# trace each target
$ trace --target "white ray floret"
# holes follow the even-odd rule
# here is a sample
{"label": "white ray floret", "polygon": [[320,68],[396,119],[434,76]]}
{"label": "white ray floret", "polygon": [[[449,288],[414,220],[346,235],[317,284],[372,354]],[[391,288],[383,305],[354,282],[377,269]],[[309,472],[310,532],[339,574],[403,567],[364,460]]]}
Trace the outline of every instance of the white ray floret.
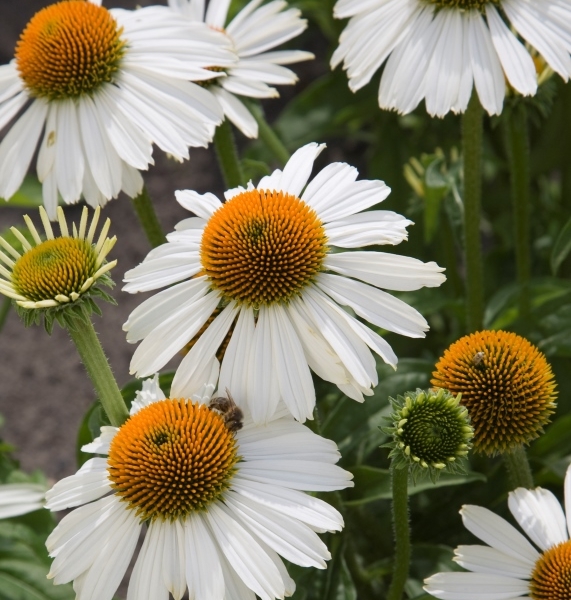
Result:
{"label": "white ray floret", "polygon": [[294,72],[283,66],[314,58],[312,53],[296,50],[273,50],[278,46],[297,36],[307,28],[307,21],[301,18],[301,12],[295,8],[289,8],[284,0],[274,0],[264,4],[264,0],[252,0],[228,23],[228,10],[231,3],[227,0],[209,0],[207,7],[205,0],[168,0],[170,8],[193,21],[200,21],[223,33],[237,56],[237,63],[225,70],[227,77],[212,81],[208,89],[215,95],[227,118],[248,137],[255,138],[259,135],[257,122],[239,97],[270,98],[280,96],[274,85],[291,85],[299,80]]}
{"label": "white ray floret", "polygon": [[25,483],[0,484],[0,519],[5,519],[29,513],[43,508],[45,501],[46,486],[39,484]]}
{"label": "white ray floret", "polygon": [[[144,183],[139,171],[153,164],[152,151],[153,144],[180,160],[187,159],[189,146],[206,147],[212,139],[215,128],[223,119],[223,112],[211,93],[196,83],[225,76],[208,68],[214,64],[226,69],[235,63],[235,56],[225,36],[201,23],[181,20],[166,7],[152,6],[132,11],[101,8],[101,0],[89,0],[88,5],[96,5],[111,18],[122,46],[113,75],[92,85],[92,89],[72,94],[50,89],[51,82],[46,79],[40,91],[29,78],[29,68],[20,63],[20,54],[9,64],[0,67],[0,130],[19,117],[5,133],[0,149],[0,198],[9,199],[19,188],[38,147],[37,174],[42,184],[44,205],[50,218],[55,219],[59,196],[66,203],[76,203],[82,196],[93,207],[103,205],[122,191],[133,198],[141,192]],[[89,46],[89,36],[72,26],[67,36],[63,36],[69,62],[80,61],[80,54],[73,50],[79,43]],[[69,67],[68,73],[59,77],[63,81],[82,65],[49,64],[54,72]],[[64,10],[69,3],[61,2],[43,9]],[[28,51],[30,42],[23,35],[19,46]],[[34,58],[40,65],[49,59],[40,55]],[[73,4],[84,5],[82,1],[73,0]]]}
{"label": "white ray floret", "polygon": [[465,527],[487,545],[468,545],[456,547],[454,560],[470,572],[442,572],[425,579],[425,590],[431,595],[444,600],[499,600],[504,599],[571,596],[571,584],[567,575],[571,566],[570,555],[571,542],[569,534],[569,506],[571,495],[571,465],[567,470],[565,478],[565,507],[567,515],[552,492],[539,488],[531,489],[519,488],[509,494],[508,505],[512,514],[526,536],[502,518],[485,508],[466,504],[460,511]]}
{"label": "white ray floret", "polygon": [[[338,386],[345,394],[360,402],[378,382],[372,351],[395,368],[398,360],[388,343],[378,333],[353,316],[346,308],[377,327],[411,337],[424,337],[429,325],[415,309],[379,288],[407,291],[439,286],[446,279],[436,262],[423,263],[412,258],[374,251],[339,251],[374,244],[394,245],[406,239],[409,219],[390,211],[366,210],[385,200],[391,190],[381,181],[357,180],[358,170],[342,162],[327,165],[308,183],[315,159],[324,146],[312,143],[295,152],[285,167],[262,179],[257,186],[227,190],[224,204],[212,194],[201,195],[189,190],[176,192],[178,203],[196,215],[179,223],[166,244],[152,251],[141,265],[125,274],[125,290],[131,293],[151,290],[174,284],[134,309],[124,326],[129,343],[141,342],[132,359],[131,372],[144,377],[158,370],[194,338],[192,347],[176,371],[172,393],[185,396],[194,392],[208,372],[219,381],[220,389],[234,389],[235,400],[243,406],[246,401],[254,420],[260,424],[271,418],[281,399],[297,420],[311,419],[316,399],[309,369]],[[205,245],[218,226],[223,233],[216,244],[232,243],[247,230],[252,249],[266,243],[265,257],[292,243],[268,268],[286,268],[292,252],[297,256],[305,252],[308,242],[302,234],[298,247],[289,232],[300,226],[300,214],[313,221],[306,233],[314,239],[320,258],[312,267],[315,271],[288,296],[253,301],[233,290],[250,286],[254,296],[258,291],[251,281],[258,271],[254,261],[245,260],[243,270],[236,275],[236,254],[229,254],[226,262],[216,259],[214,266],[223,281],[228,273],[231,289],[222,289],[206,266],[208,251]],[[235,234],[225,230],[228,211],[249,201],[252,196],[263,198],[242,211],[249,215]],[[263,225],[283,204],[292,201],[292,207],[271,225]],[[255,279],[261,285],[280,286],[289,276],[283,272],[274,279]],[[273,249],[270,233],[277,229],[282,241]],[[226,338],[224,356],[216,356]],[[217,317],[203,330],[210,316]]]}
{"label": "white ray floret", "polygon": [[332,69],[341,64],[348,74],[350,90],[355,91],[366,85],[378,69],[385,63],[379,90],[379,107],[405,114],[411,112],[424,98],[429,115],[442,117],[451,111],[457,113],[465,112],[474,87],[485,110],[491,115],[501,114],[507,84],[524,96],[536,95],[538,80],[534,58],[538,55],[566,81],[571,75],[571,1],[567,0],[476,0],[460,3],[450,0],[338,0],[333,13],[337,18],[349,20],[331,60]]}
{"label": "white ray floret", "polygon": [[[246,411],[242,428],[233,434],[238,460],[232,468],[227,488],[200,510],[190,510],[182,517],[149,519],[144,541],[129,581],[127,600],[166,600],[170,592],[176,600],[180,600],[188,589],[190,598],[221,600],[232,598],[255,599],[255,595],[267,600],[292,595],[296,585],[287,573],[281,557],[299,565],[325,568],[330,555],[317,533],[342,530],[342,516],[325,502],[309,495],[303,491],[337,490],[352,486],[352,475],[335,465],[340,456],[335,443],[318,436],[288,416],[276,417],[263,426],[256,426]],[[47,508],[54,510],[77,507],[62,519],[45,544],[53,560],[49,576],[57,584],[73,581],[78,600],[111,600],[128,567],[145,520],[118,492],[112,481],[113,444],[122,434],[122,429],[153,405],[167,402],[156,377],[144,383],[131,408],[131,418],[122,427],[104,427],[99,438],[82,450],[106,455],[89,460],[77,473],[58,482],[47,494]],[[189,403],[207,406],[214,386],[206,385]],[[202,443],[198,429],[194,439],[196,444]],[[178,459],[174,454],[166,461]]]}

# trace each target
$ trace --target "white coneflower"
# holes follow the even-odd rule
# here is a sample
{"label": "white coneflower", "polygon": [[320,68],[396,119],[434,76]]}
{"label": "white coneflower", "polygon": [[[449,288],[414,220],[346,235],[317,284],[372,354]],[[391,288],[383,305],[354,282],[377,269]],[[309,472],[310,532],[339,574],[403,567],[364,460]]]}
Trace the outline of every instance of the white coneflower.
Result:
{"label": "white coneflower", "polygon": [[264,0],[252,0],[227,24],[227,17],[230,0],[210,0],[206,11],[205,0],[167,0],[171,8],[193,20],[203,21],[212,28],[222,32],[237,55],[237,63],[224,70],[228,76],[211,82],[208,88],[218,99],[227,118],[248,137],[255,138],[258,134],[258,127],[254,118],[238,97],[271,98],[279,95],[273,85],[294,84],[297,80],[295,73],[282,65],[290,64],[314,58],[312,53],[295,50],[273,50],[274,48],[299,35],[307,26],[307,21],[300,18],[300,10],[288,7],[284,0],[275,0],[261,6]]}
{"label": "white coneflower", "polygon": [[488,545],[459,546],[455,551],[455,561],[471,572],[439,573],[425,580],[425,589],[429,594],[444,600],[498,600],[524,597],[533,600],[568,600],[571,596],[571,547],[570,532],[571,466],[567,471],[565,479],[565,513],[560,504],[552,493],[539,487],[533,490],[519,488],[509,494],[509,507],[512,514],[533,544],[509,523],[486,508],[467,505],[462,508],[461,513],[465,527]]}
{"label": "white coneflower", "polygon": [[130,579],[127,600],[166,600],[169,592],[179,600],[188,588],[189,597],[202,600],[255,599],[256,595],[265,600],[291,595],[296,588],[279,556],[299,565],[323,568],[330,555],[316,532],[337,531],[343,527],[341,515],[326,503],[302,492],[338,490],[352,485],[351,474],[334,465],[340,456],[335,443],[320,437],[288,416],[274,419],[265,426],[255,426],[247,415],[241,424],[239,414],[230,419],[221,409],[220,399],[212,401],[207,393],[193,399],[166,399],[155,381],[146,381],[132,406],[130,418],[120,427],[102,427],[101,436],[82,450],[107,456],[90,459],[76,474],[60,481],[47,494],[47,507],[53,510],[80,507],[65,516],[47,540],[47,548],[54,559],[49,576],[56,584],[73,581],[78,600],[110,600],[124,575],[135,549],[143,524],[147,524],[145,539]]}
{"label": "white coneflower", "polygon": [[37,172],[43,187],[44,204],[51,220],[55,218],[59,193],[66,203],[77,202],[82,194],[89,204],[95,207],[118,195],[121,190],[133,197],[140,193],[143,183],[138,169],[147,169],[152,160],[152,143],[179,159],[188,158],[188,146],[205,146],[211,141],[215,127],[224,116],[210,93],[191,81],[201,81],[222,75],[207,68],[211,65],[231,66],[235,59],[224,36],[200,23],[181,22],[167,7],[150,7],[132,11],[103,8],[100,0],[68,0],[51,5],[41,10],[30,20],[17,45],[14,61],[0,68],[0,129],[9,124],[28,103],[27,108],[6,134],[0,146],[0,197],[9,198],[18,190],[39,144]]}
{"label": "white coneflower", "polygon": [[388,253],[366,251],[332,252],[332,247],[357,248],[373,244],[397,244],[406,239],[409,220],[393,212],[378,210],[361,212],[385,199],[391,190],[381,181],[357,180],[358,170],[344,163],[329,164],[307,184],[315,159],[324,146],[312,143],[295,152],[285,167],[262,179],[256,187],[229,189],[224,205],[215,195],[184,191],[176,193],[179,203],[197,216],[181,222],[166,244],[152,251],[141,265],[126,273],[126,292],[142,292],[177,283],[136,308],[125,325],[128,342],[143,341],[133,356],[131,370],[141,377],[155,372],[197,335],[197,339],[177,370],[173,384],[174,395],[190,394],[212,373],[218,377],[217,351],[231,332],[221,365],[219,388],[232,390],[240,405],[247,401],[255,422],[264,422],[271,418],[281,397],[297,420],[311,419],[316,397],[310,370],[339,386],[344,393],[361,402],[378,380],[373,350],[388,363],[396,366],[397,358],[386,340],[341,307],[348,306],[359,316],[378,327],[410,337],[424,337],[428,324],[415,309],[378,288],[406,291],[438,286],[446,279],[437,264]]}
{"label": "white coneflower", "polygon": [[366,85],[377,70],[386,61],[379,89],[379,106],[405,113],[412,111],[425,98],[428,114],[442,117],[450,111],[465,112],[474,85],[481,103],[489,114],[501,114],[505,93],[506,81],[522,95],[535,95],[537,87],[536,69],[529,49],[522,42],[526,42],[540,54],[549,66],[566,80],[571,76],[571,2],[567,0],[338,0],[334,12],[336,18],[350,18],[331,61],[332,68],[343,62],[349,78],[350,88],[355,91]]}
{"label": "white coneflower", "polygon": [[24,219],[28,228],[31,242],[13,226],[11,230],[22,245],[22,249],[16,249],[0,236],[0,293],[15,300],[16,304],[24,309],[50,309],[74,304],[93,293],[99,283],[109,284],[106,274],[117,264],[117,259],[107,263],[106,258],[116,242],[116,237],[108,238],[110,219],[106,221],[97,237],[96,232],[101,208],[96,208],[90,224],[88,217],[89,210],[85,206],[78,226],[73,222],[70,232],[62,207],[57,208],[60,236],[55,235],[45,210],[41,206],[39,210],[46,236],[44,240],[27,214]]}

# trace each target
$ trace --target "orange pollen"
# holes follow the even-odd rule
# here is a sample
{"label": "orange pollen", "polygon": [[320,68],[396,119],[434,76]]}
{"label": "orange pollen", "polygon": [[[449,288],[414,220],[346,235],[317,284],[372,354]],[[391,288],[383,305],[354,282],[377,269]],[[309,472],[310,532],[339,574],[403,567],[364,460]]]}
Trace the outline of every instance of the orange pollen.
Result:
{"label": "orange pollen", "polygon": [[125,42],[120,38],[122,31],[108,10],[85,0],[64,0],[40,10],[30,21],[18,40],[15,54],[17,67],[26,87],[31,95],[56,100],[79,97],[84,94],[90,94],[106,82],[112,82],[125,50]]}
{"label": "orange pollen", "polygon": [[221,291],[225,297],[255,307],[288,301],[302,290],[320,270],[327,251],[327,238],[322,224],[314,210],[302,200],[294,196],[280,191],[255,189],[244,192],[232,198],[216,211],[206,225],[202,239],[200,254],[204,273],[209,276],[212,287]]}
{"label": "orange pollen", "polygon": [[37,301],[53,299],[58,295],[70,296],[73,292],[81,294],[83,284],[97,272],[97,256],[92,245],[85,240],[72,237],[60,237],[45,241],[27,252],[16,261],[12,271],[12,283],[17,292],[32,301]]}
{"label": "orange pollen", "polygon": [[475,432],[473,444],[476,451],[491,455],[511,450],[536,438],[555,410],[556,386],[551,368],[542,353],[526,339],[514,333],[501,331],[482,331],[464,337],[451,345],[438,362],[431,381],[433,386],[446,389],[455,395],[462,393],[461,403],[467,408]]}
{"label": "orange pollen", "polygon": [[534,600],[571,600],[571,541],[566,541],[555,546],[544,552],[537,561],[531,576],[530,587],[530,597]]}
{"label": "orange pollen", "polygon": [[108,458],[109,475],[116,493],[135,510],[142,521],[159,518],[173,520],[184,517],[194,511],[203,509],[219,498],[228,487],[235,470],[234,466],[238,460],[236,442],[232,433],[226,426],[221,416],[204,405],[181,399],[170,399],[153,403],[136,413],[122,426],[112,442]]}

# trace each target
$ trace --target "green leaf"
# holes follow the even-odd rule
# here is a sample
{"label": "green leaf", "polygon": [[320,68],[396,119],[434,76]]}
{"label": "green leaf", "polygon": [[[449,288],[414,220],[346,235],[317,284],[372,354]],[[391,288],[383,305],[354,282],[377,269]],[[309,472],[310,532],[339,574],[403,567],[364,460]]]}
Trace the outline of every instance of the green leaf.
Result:
{"label": "green leaf", "polygon": [[73,600],[75,594],[71,585],[54,585],[52,581],[47,579],[48,567],[25,560],[11,559],[0,559],[0,600]]}
{"label": "green leaf", "polygon": [[[354,476],[355,487],[349,491],[349,500],[346,504],[352,506],[366,504],[378,500],[390,499],[392,496],[390,476],[390,470],[366,466],[359,466],[350,469]],[[472,472],[464,474],[456,474],[442,473],[439,479],[434,484],[428,479],[419,480],[415,485],[409,485],[408,492],[409,496],[433,489],[451,486],[462,485],[479,481],[486,482],[486,478],[482,473]]]}
{"label": "green leaf", "polygon": [[0,202],[0,207],[4,206],[28,208],[37,208],[43,204],[42,191],[42,187],[36,177],[31,176],[27,176],[18,191],[9,199],[7,203]]}
{"label": "green leaf", "polygon": [[567,257],[571,251],[571,218],[565,225],[559,234],[552,249],[550,261],[552,272],[554,276],[563,262]]}

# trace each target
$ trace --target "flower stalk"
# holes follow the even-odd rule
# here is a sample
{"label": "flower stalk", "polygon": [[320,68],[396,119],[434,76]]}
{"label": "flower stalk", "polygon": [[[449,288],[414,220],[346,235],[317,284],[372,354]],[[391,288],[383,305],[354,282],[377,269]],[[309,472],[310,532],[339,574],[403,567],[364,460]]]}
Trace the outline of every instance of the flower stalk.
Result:
{"label": "flower stalk", "polygon": [[160,223],[153,204],[147,189],[144,187],[140,194],[132,199],[132,204],[141,224],[145,234],[152,248],[154,248],[166,242],[166,238]]}
{"label": "flower stalk", "polygon": [[244,184],[244,176],[239,158],[231,125],[228,120],[224,120],[216,129],[214,137],[214,144],[221,171],[227,188],[234,188]]}
{"label": "flower stalk", "polygon": [[10,311],[11,304],[11,300],[9,297],[5,297],[2,301],[0,305],[0,332],[4,326]]}
{"label": "flower stalk", "polygon": [[511,488],[515,489],[519,487],[530,489],[535,488],[534,484],[533,477],[525,449],[521,444],[508,452],[505,452],[502,456],[505,465],[508,472]]}
{"label": "flower stalk", "polygon": [[387,600],[402,600],[404,589],[409,571],[411,551],[408,499],[408,487],[409,469],[405,467],[398,468],[393,460],[390,467],[392,491],[392,512],[395,543],[395,555],[392,580],[387,596]]}
{"label": "flower stalk", "polygon": [[505,113],[503,119],[504,133],[510,171],[513,214],[517,278],[519,286],[519,317],[524,323],[529,316],[530,310],[530,302],[529,289],[531,272],[530,231],[530,158],[528,125],[525,107],[521,103]]}
{"label": "flower stalk", "polygon": [[467,329],[470,333],[481,329],[483,322],[483,272],[480,233],[481,205],[482,167],[483,108],[474,89],[467,109],[462,118],[462,128],[464,175],[464,237],[465,251],[466,285]]}
{"label": "flower stalk", "polygon": [[92,382],[98,397],[112,425],[118,427],[122,425],[128,418],[129,414],[121,393],[91,321],[87,319],[77,318],[67,324],[67,329],[77,349],[81,359]]}
{"label": "flower stalk", "polygon": [[278,160],[282,167],[287,163],[291,156],[291,154],[285,146],[272,127],[267,122],[262,108],[256,102],[248,102],[248,108],[258,124],[258,129],[259,137],[267,148],[274,156]]}

